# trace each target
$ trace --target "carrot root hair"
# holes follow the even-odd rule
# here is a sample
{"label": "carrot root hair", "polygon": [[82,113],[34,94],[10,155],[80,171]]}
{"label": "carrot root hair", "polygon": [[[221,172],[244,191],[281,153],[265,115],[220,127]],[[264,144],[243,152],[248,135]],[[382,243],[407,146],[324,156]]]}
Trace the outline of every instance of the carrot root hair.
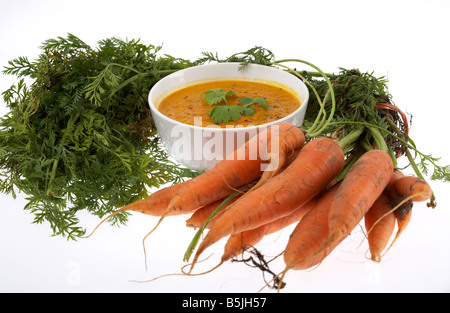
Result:
{"label": "carrot root hair", "polygon": [[[280,277],[277,282],[278,288],[277,287],[277,292],[280,292],[280,289],[284,287],[286,283],[284,283],[284,279],[287,273],[290,269],[291,268],[287,267],[276,277]],[[274,278],[275,280],[275,277]]]}
{"label": "carrot root hair", "polygon": [[258,290],[258,293],[262,292],[263,289],[267,287],[272,288],[274,288],[270,285],[273,281],[274,282],[274,286],[278,293],[280,292],[280,290],[286,286],[286,283],[284,282],[284,278],[287,272],[287,271],[291,269],[290,267],[286,267],[281,273],[274,275],[273,275],[272,279],[265,283],[265,285]]}
{"label": "carrot root hair", "polygon": [[158,221],[156,225],[153,228],[153,229],[148,232],[144,237],[142,241],[143,247],[144,258],[145,266],[146,270],[148,270],[147,263],[147,255],[145,245],[145,241],[149,235],[153,233],[161,223],[168,214],[170,212],[166,211],[165,211]]}
{"label": "carrot root hair", "polygon": [[184,271],[185,267],[191,265],[189,264],[184,265],[181,269],[181,273],[174,273],[164,274],[153,278],[148,280],[140,281],[134,280],[130,280],[130,282],[143,283],[148,283],[157,280],[161,278],[172,276],[201,276],[210,273],[221,266],[224,262],[221,260],[217,265],[210,269],[206,271],[199,273],[189,273]]}
{"label": "carrot root hair", "polygon": [[367,234],[369,234],[377,223],[381,221],[383,218],[397,210],[399,207],[413,198],[424,194],[426,192],[416,192],[418,193],[411,194],[411,195],[406,197],[401,201],[393,208],[380,217],[372,226],[368,231]]}
{"label": "carrot root hair", "polygon": [[111,218],[117,214],[119,213],[128,211],[129,210],[126,206],[124,207],[119,209],[112,213],[107,216],[102,220],[100,222],[93,230],[89,235],[83,236],[78,237],[81,238],[85,239],[91,237],[94,233],[99,227],[102,224],[107,220]]}
{"label": "carrot root hair", "polygon": [[220,267],[224,262],[224,260],[221,260],[217,265],[210,269],[200,273],[191,273],[192,269],[192,266],[191,269],[189,272],[185,272],[183,271],[184,267],[185,267],[191,264],[188,264],[184,266],[183,266],[182,270],[185,275],[192,276],[199,276],[204,275],[210,273]]}

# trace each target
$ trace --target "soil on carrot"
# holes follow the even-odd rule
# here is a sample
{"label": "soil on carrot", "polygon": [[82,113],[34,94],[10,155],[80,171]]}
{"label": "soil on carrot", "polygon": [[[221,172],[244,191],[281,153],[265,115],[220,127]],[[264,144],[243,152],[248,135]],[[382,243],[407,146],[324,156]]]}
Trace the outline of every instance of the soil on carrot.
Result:
{"label": "soil on carrot", "polygon": [[[413,201],[409,200],[398,207],[396,211],[399,215],[403,217],[407,216],[412,209],[413,205]],[[397,199],[399,200],[395,200],[393,204],[394,207],[399,203],[401,202],[401,199]]]}

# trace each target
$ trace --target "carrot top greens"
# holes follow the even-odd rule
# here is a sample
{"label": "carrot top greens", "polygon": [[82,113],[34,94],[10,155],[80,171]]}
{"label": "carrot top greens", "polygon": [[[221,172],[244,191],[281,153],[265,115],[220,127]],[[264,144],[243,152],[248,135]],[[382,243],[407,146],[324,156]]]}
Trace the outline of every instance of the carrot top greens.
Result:
{"label": "carrot top greens", "polygon": [[[168,56],[161,58],[156,55],[160,47],[112,38],[100,41],[97,49],[92,48],[78,38],[70,34],[65,38],[49,39],[42,44],[42,52],[35,62],[23,57],[17,58],[4,67],[3,73],[17,76],[18,82],[2,93],[4,101],[10,111],[0,120],[0,191],[15,196],[17,191],[25,193],[28,201],[25,208],[35,215],[35,223],[49,222],[54,235],[62,235],[73,239],[84,234],[84,229],[79,226],[78,212],[85,210],[101,217],[127,204],[147,196],[149,188],[158,187],[166,183],[174,183],[197,174],[171,162],[160,144],[147,102],[149,88],[166,74],[194,64]],[[127,214],[116,215],[115,222],[125,222]]]}
{"label": "carrot top greens", "polygon": [[[405,155],[419,178],[431,173],[431,179],[450,181],[450,167],[438,165],[439,158],[420,152],[408,133],[408,122],[400,110],[392,104],[392,98],[387,91],[386,80],[355,69],[341,69],[337,74],[326,74],[311,63],[297,59],[277,60],[271,51],[261,47],[255,47],[221,60],[217,54],[205,52],[195,61],[158,54],[162,46],[145,45],[136,40],[126,41],[116,38],[100,40],[97,47],[93,48],[74,35],[68,34],[66,38],[60,37],[45,41],[41,47],[42,52],[35,61],[29,61],[27,57],[18,57],[4,66],[3,74],[17,76],[17,82],[1,94],[9,112],[0,119],[0,192],[7,193],[15,197],[17,192],[23,192],[28,202],[25,208],[35,215],[35,223],[49,222],[54,234],[74,239],[86,233],[79,223],[77,213],[84,210],[101,217],[127,204],[147,196],[150,188],[181,181],[199,174],[171,162],[160,144],[147,101],[149,89],[164,76],[182,69],[210,62],[240,62],[243,67],[252,63],[283,68],[306,82],[311,94],[303,128],[308,140],[325,135],[338,140],[346,153],[347,165],[340,177],[345,176],[345,171],[365,151],[376,148],[388,151],[395,162],[397,158]],[[312,67],[314,71],[300,71],[286,65],[290,63],[300,64]],[[114,215],[113,223],[125,223],[126,213]],[[241,105],[248,108],[253,102],[246,102]]]}

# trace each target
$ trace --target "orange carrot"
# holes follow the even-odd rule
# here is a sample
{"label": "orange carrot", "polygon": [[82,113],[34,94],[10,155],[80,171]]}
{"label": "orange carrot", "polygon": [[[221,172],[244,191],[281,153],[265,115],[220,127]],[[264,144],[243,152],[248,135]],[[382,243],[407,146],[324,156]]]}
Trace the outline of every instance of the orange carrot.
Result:
{"label": "orange carrot", "polygon": [[[186,221],[186,226],[192,228],[199,228],[206,220],[215,210],[222,202],[224,200],[222,199],[219,200],[214,202],[196,210]],[[213,218],[209,223],[208,228],[214,220]]]}
{"label": "orange carrot", "polygon": [[[303,230],[306,236],[310,236],[309,240],[303,240],[302,247],[294,240],[297,236],[293,234],[284,255],[286,266],[285,270],[281,273],[281,283],[289,269],[306,269],[321,262],[329,253],[343,241],[358,224],[388,184],[393,172],[393,163],[391,157],[386,153],[380,150],[370,150],[362,155],[352,166],[343,180],[326,194],[331,201],[327,203],[322,199],[325,208],[321,209],[320,216],[313,208],[307,215],[312,215],[317,233],[313,233],[313,229]],[[310,219],[305,216],[298,226],[301,230],[303,224]],[[335,193],[331,194],[334,189]]]}
{"label": "orange carrot", "polygon": [[412,176],[406,176],[397,180],[394,185],[394,195],[393,200],[396,209],[394,213],[397,223],[397,232],[388,250],[392,247],[407,227],[411,219],[412,215],[413,202],[418,202],[425,201],[433,197],[433,193],[430,187],[426,181],[420,178]]}
{"label": "orange carrot", "polygon": [[407,227],[412,217],[412,204],[411,202],[409,210],[400,211],[398,210],[395,211],[394,214],[396,218],[397,224],[398,229],[395,237],[391,244],[391,247]]}
{"label": "orange carrot", "polygon": [[409,125],[407,117],[405,113],[396,106],[390,103],[377,103],[375,107],[375,108],[380,109],[384,109],[391,110],[395,111],[399,113],[402,119],[404,127],[405,127],[405,134],[408,135],[409,133]]}
{"label": "orange carrot", "polygon": [[[193,228],[199,228],[216,209],[223,201],[224,199],[219,200],[198,209],[191,215],[189,219],[186,220],[186,226]],[[211,228],[214,224],[217,219],[224,211],[229,205],[238,199],[242,195],[238,195],[235,197],[217,213],[215,217],[210,220],[206,228]]]}
{"label": "orange carrot", "polygon": [[[125,206],[117,210],[103,219],[95,228],[90,235],[81,238],[86,238],[92,235],[99,226],[107,220],[117,214],[122,212],[133,211],[152,216],[156,216],[158,217],[162,216],[168,205],[170,201],[177,191],[186,185],[190,180],[168,186],[157,191],[153,193],[146,198],[136,201]],[[175,211],[169,215],[176,215],[182,213]]]}
{"label": "orange carrot", "polygon": [[293,231],[284,252],[284,261],[287,267],[283,272],[283,277],[289,269],[300,270],[307,269],[320,263],[337,245],[330,247],[306,262],[301,262],[318,250],[325,244],[329,236],[329,228],[328,221],[330,207],[338,189],[339,185],[335,185],[321,196],[315,205],[300,221],[296,226]]}
{"label": "orange carrot", "polygon": [[[222,201],[222,199],[210,204],[196,210],[186,222],[186,227],[199,228],[211,214],[218,206]],[[297,148],[297,149],[291,152],[285,154],[286,158],[283,168],[279,170],[283,169],[293,162],[297,156],[301,148]],[[214,224],[217,219],[223,212],[227,207],[228,205],[223,207],[223,210],[216,215],[213,219],[212,218],[206,228],[211,228]],[[242,195],[237,195],[230,203],[230,204],[239,198]],[[247,193],[252,191],[253,189],[252,187]],[[261,180],[256,183],[261,183]],[[263,175],[266,173],[264,171]],[[273,174],[276,175],[276,173]]]}
{"label": "orange carrot", "polygon": [[267,151],[268,147],[271,143],[272,135],[286,131],[294,127],[288,123],[279,123],[263,129],[261,132],[254,136],[210,170],[190,180],[188,184],[179,189],[172,198],[157,224],[153,229],[146,237],[155,230],[165,217],[173,212],[177,211],[185,213],[189,213],[198,208],[212,203],[228,196],[236,190],[260,178],[262,174],[262,167],[266,162],[265,155],[261,155],[260,151]]}
{"label": "orange carrot", "polygon": [[261,177],[263,164],[266,163],[265,156],[250,150],[259,149],[255,151],[267,150],[271,142],[273,132],[281,133],[290,130],[293,126],[288,123],[276,124],[264,130],[262,134],[255,135],[245,144],[236,150],[231,157],[227,157],[216,165],[215,167],[191,180],[191,183],[178,191],[169,203],[165,214],[175,211],[191,212],[194,209],[200,206],[206,205],[226,197],[236,190],[251,182]]}
{"label": "orange carrot", "polygon": [[197,251],[191,269],[199,256],[205,249],[227,235],[258,227],[285,216],[320,193],[342,169],[344,164],[344,153],[338,144],[329,138],[321,137],[308,142],[300,151],[296,159],[282,172],[257,189],[240,198],[228,208],[209,231],[202,242]]}
{"label": "orange carrot", "polygon": [[394,169],[394,171],[388,184],[386,187],[384,192],[392,199],[392,198],[396,198],[397,196],[394,186],[395,181],[399,179],[400,178],[405,177],[404,173],[401,171],[397,169]]}
{"label": "orange carrot", "polygon": [[370,150],[362,155],[352,166],[344,178],[340,183],[329,209],[328,222],[329,231],[327,239],[320,248],[308,255],[304,255],[303,259],[299,258],[294,263],[290,263],[290,266],[300,268],[307,265],[311,262],[335,247],[350,234],[353,229],[358,225],[375,201],[380,195],[388,184],[393,172],[393,163],[391,158],[386,152],[379,150]]}
{"label": "orange carrot", "polygon": [[[410,221],[412,216],[412,212],[413,202],[411,201],[407,201],[407,202],[403,204],[397,209],[392,213],[389,213],[388,216],[393,215],[394,217],[394,223],[397,222],[397,231],[394,238],[388,248],[384,253],[385,254],[392,248],[394,244],[407,227]],[[384,220],[384,218],[380,221],[380,222]]]}
{"label": "orange carrot", "polygon": [[[241,146],[210,170],[190,180],[188,184],[178,190],[155,226],[143,239],[145,260],[146,258],[145,246],[144,244],[147,237],[158,227],[165,217],[175,211],[186,213],[191,213],[196,209],[224,198],[230,195],[239,189],[260,178],[262,174],[264,166],[267,162],[265,155],[261,155],[260,151],[266,151],[271,142],[272,136],[277,139],[277,134],[287,131],[295,131],[296,127],[289,123],[281,123],[272,125],[264,129]],[[304,136],[302,131],[296,133]],[[300,139],[296,142],[303,144]],[[299,147],[292,146],[294,150]]]}
{"label": "orange carrot", "polygon": [[224,252],[218,265],[204,273],[208,273],[217,268],[230,259],[238,256],[248,249],[255,246],[258,243],[266,236],[274,233],[302,219],[305,214],[314,206],[318,199],[318,195],[316,197],[306,203],[298,208],[293,212],[291,214],[259,227],[230,235],[224,247]]}
{"label": "orange carrot", "polygon": [[221,264],[234,257],[237,257],[250,247],[254,246],[263,239],[267,232],[269,228],[269,224],[265,224],[261,226],[254,229],[248,230],[243,232],[232,234],[227,241],[224,248],[224,252],[221,258],[220,264]]}
{"label": "orange carrot", "polygon": [[365,215],[365,227],[367,231],[367,235],[371,257],[371,261],[380,262],[382,253],[389,242],[394,230],[396,218],[392,209],[393,208],[392,201],[387,194],[383,192]]}
{"label": "orange carrot", "polygon": [[[127,211],[134,211],[139,212],[144,214],[158,217],[162,216],[170,201],[176,193],[179,190],[189,183],[189,180],[183,182],[163,188],[153,193],[149,197],[137,201],[127,205],[119,210],[120,212]],[[171,215],[176,215],[182,212],[172,212]]]}
{"label": "orange carrot", "polygon": [[305,137],[303,132],[298,128],[293,126],[286,131],[280,132],[275,140],[272,140],[268,149],[268,158],[270,162],[264,170],[263,174],[258,182],[251,190],[257,189],[271,178],[278,174],[285,166],[286,162],[290,162],[290,155],[295,155],[299,152],[295,152],[304,145],[305,141]]}
{"label": "orange carrot", "polygon": [[405,176],[395,181],[393,187],[399,196],[403,197],[407,197],[417,195],[411,198],[411,201],[415,202],[419,202],[429,200],[432,196],[432,192],[431,188],[427,182],[423,179],[413,176]]}
{"label": "orange carrot", "polygon": [[352,230],[356,227],[388,184],[393,173],[393,162],[389,154],[381,150],[370,150],[362,155],[355,163],[345,177],[341,184],[330,209],[329,222],[330,231],[327,245],[349,235]]}
{"label": "orange carrot", "polygon": [[300,207],[290,214],[274,221],[256,228],[233,234],[229,237],[225,247],[225,251],[222,257],[222,262],[239,255],[250,247],[254,246],[266,236],[281,230],[292,224],[297,222],[302,219],[305,214],[315,205],[318,200],[317,196]]}

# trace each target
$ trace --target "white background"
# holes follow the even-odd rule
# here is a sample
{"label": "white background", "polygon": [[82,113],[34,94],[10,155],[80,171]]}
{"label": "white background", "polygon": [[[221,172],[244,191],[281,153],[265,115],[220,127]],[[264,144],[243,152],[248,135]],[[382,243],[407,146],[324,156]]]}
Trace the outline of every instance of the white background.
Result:
{"label": "white background", "polygon": [[[389,78],[389,89],[395,103],[406,112],[414,116],[410,134],[421,151],[441,158],[440,165],[450,164],[447,145],[449,100],[448,93],[450,66],[449,58],[450,2],[445,0],[403,1],[392,0],[364,1],[264,1],[197,1],[78,0],[72,1],[0,0],[0,67],[6,66],[8,60],[21,56],[34,60],[40,51],[38,47],[44,40],[73,33],[92,46],[99,40],[114,36],[124,39],[140,39],[144,43],[164,46],[162,53],[193,60],[199,57],[203,51],[217,52],[223,57],[260,45],[273,51],[277,58],[299,58],[310,61],[328,72],[336,72],[338,67],[355,68]],[[136,283],[129,280],[145,280],[162,274],[178,272],[183,263],[182,256],[195,231],[185,228],[183,218],[167,219],[146,242],[149,270],[145,270],[141,238],[156,224],[157,218],[134,214],[126,227],[117,228],[104,224],[93,237],[75,242],[52,236],[48,224],[35,225],[31,214],[22,209],[25,204],[24,195],[20,194],[16,201],[9,195],[0,195],[0,292],[256,292],[264,285],[261,273],[242,264],[229,263],[207,275],[198,277],[168,277],[149,283]],[[430,182],[437,196],[437,208],[432,210],[423,203],[415,205],[413,219],[403,235],[379,265],[367,259],[367,245],[359,228],[317,268],[311,271],[288,272],[286,292],[450,292],[450,208],[449,183]],[[260,247],[265,254],[275,255],[283,249],[291,228],[264,239]],[[197,267],[198,271],[214,266],[222,251],[222,241],[204,255],[213,255]],[[81,224],[90,231],[99,220],[89,215],[81,215]],[[0,75],[0,86],[2,92],[15,81],[13,77]],[[273,262],[273,272],[282,271],[283,262]],[[5,103],[0,99],[0,115],[7,113]]]}

